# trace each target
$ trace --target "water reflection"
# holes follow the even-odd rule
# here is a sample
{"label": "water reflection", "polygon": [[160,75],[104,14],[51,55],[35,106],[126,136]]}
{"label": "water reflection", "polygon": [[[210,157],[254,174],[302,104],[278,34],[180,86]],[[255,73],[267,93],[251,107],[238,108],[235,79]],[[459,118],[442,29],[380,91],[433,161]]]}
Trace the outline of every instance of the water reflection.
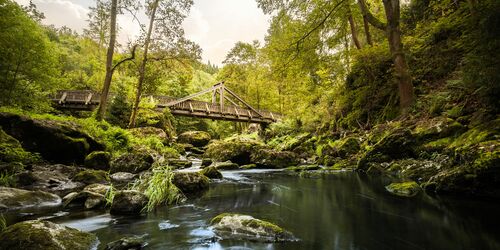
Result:
{"label": "water reflection", "polygon": [[[103,215],[98,216],[86,214],[74,215],[54,219],[58,222],[64,222],[68,225],[92,231],[98,235],[102,243],[118,239],[126,235],[137,235],[148,234],[148,249],[500,249],[498,219],[499,205],[486,202],[447,198],[438,199],[423,195],[410,199],[400,198],[389,194],[383,189],[388,181],[380,178],[372,178],[354,173],[341,173],[313,179],[300,178],[277,172],[266,172],[262,173],[236,173],[251,181],[242,183],[232,181],[215,183],[204,196],[186,205],[160,209],[143,217],[134,218]],[[208,224],[211,217],[223,212],[244,213],[279,224],[293,232],[301,241],[279,244],[218,240]],[[168,223],[168,230],[162,230],[161,223]]]}

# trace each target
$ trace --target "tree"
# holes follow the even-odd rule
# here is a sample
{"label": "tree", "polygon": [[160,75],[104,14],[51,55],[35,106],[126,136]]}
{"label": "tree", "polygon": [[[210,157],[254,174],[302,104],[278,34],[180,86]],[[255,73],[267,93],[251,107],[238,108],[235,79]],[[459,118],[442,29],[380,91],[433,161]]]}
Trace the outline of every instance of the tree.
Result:
{"label": "tree", "polygon": [[138,71],[138,79],[133,107],[128,127],[131,128],[135,127],[139,106],[143,90],[148,62],[150,60],[149,55],[151,48],[155,53],[154,61],[158,61],[179,60],[183,58],[191,56],[198,59],[201,51],[197,45],[185,39],[182,23],[193,3],[193,0],[170,0],[166,1],[152,0],[146,2],[146,13],[149,17],[149,23],[147,32],[143,36],[143,52],[141,62]]}
{"label": "tree", "polygon": [[387,24],[376,18],[369,10],[366,4],[365,0],[359,0],[359,4],[362,11],[368,22],[377,28],[385,31],[389,45],[390,51],[394,61],[395,77],[398,84],[400,106],[402,113],[407,112],[409,107],[413,104],[414,99],[413,86],[408,65],[405,58],[401,36],[400,23],[400,5],[399,0],[383,0]]}
{"label": "tree", "polygon": [[[100,0],[96,0],[96,7],[89,7],[90,11],[88,14],[88,28],[84,30],[84,35],[88,36],[98,42],[100,48],[110,39],[110,31],[115,30],[116,33],[116,22],[114,22],[115,27],[113,28],[110,27],[113,22],[112,18],[114,12],[114,17],[116,21],[117,1],[112,0],[111,2]],[[114,10],[112,9],[114,5]]]}

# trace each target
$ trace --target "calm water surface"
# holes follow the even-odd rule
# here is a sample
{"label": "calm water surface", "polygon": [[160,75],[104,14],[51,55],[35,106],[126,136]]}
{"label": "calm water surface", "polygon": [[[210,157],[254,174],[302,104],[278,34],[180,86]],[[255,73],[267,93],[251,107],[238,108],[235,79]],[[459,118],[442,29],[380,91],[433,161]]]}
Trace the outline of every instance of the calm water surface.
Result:
{"label": "calm water surface", "polygon": [[[61,214],[52,221],[95,233],[103,244],[120,238],[126,235],[144,235],[148,242],[147,249],[406,249],[500,249],[499,203],[448,198],[439,198],[422,195],[408,199],[396,197],[386,192],[383,187],[390,182],[377,176],[372,178],[352,172],[344,172],[328,175],[321,178],[302,178],[281,172],[245,171],[234,172],[223,172],[225,179],[216,183],[212,183],[208,192],[198,199],[190,201],[183,205],[159,209],[155,212],[141,217],[115,217],[106,213],[84,212]],[[275,244],[224,240],[213,243],[214,235],[208,224],[211,218],[223,212],[243,213],[279,224],[296,235],[301,241]]]}

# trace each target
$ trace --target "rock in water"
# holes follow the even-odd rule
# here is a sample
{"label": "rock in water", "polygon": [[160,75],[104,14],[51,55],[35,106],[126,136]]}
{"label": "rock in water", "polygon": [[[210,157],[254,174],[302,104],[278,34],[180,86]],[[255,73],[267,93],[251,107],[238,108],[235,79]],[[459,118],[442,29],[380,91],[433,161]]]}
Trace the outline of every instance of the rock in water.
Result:
{"label": "rock in water", "polygon": [[88,169],[80,172],[76,174],[74,178],[72,179],[73,181],[80,182],[86,184],[101,183],[105,183],[109,181],[109,179],[106,172],[102,170],[98,170]]}
{"label": "rock in water", "polygon": [[205,176],[197,172],[185,172],[187,173],[176,172],[171,182],[182,191],[185,195],[192,194],[196,194],[205,191],[209,188],[209,179]]}
{"label": "rock in water", "polygon": [[222,172],[221,174],[219,170],[218,172],[217,168],[210,166],[211,167],[207,167],[201,170],[200,173],[207,177],[211,179],[222,179],[223,177]]}
{"label": "rock in water", "polygon": [[251,161],[256,164],[260,167],[267,168],[284,168],[298,165],[300,161],[298,157],[295,153],[288,151],[280,151],[269,149],[262,149],[252,152]]}
{"label": "rock in water", "polygon": [[30,191],[21,189],[2,187],[0,187],[0,210],[6,210],[19,209],[37,206],[39,207],[50,206],[57,206],[61,204],[61,198],[57,195],[41,191]]}
{"label": "rock in water", "polygon": [[137,174],[134,174],[126,172],[118,172],[111,175],[110,176],[111,181],[114,183],[121,184],[125,184],[130,182],[137,178]]}
{"label": "rock in water", "polygon": [[112,214],[136,215],[141,213],[142,209],[147,205],[148,201],[148,197],[142,193],[137,191],[131,190],[126,190],[124,191],[120,191],[115,194],[111,207],[110,212]]}
{"label": "rock in water", "polygon": [[178,136],[178,141],[181,143],[185,143],[193,145],[195,147],[201,147],[206,146],[211,139],[211,135],[206,132],[202,131],[189,131],[183,133]]}
{"label": "rock in water", "polygon": [[393,194],[400,196],[407,197],[412,197],[418,194],[421,188],[420,187],[416,182],[411,181],[411,182],[396,183],[392,183],[384,188],[388,191]]}
{"label": "rock in water", "polygon": [[295,241],[296,239],[293,234],[274,224],[266,221],[260,220],[248,215],[235,214],[227,213],[223,213],[213,218],[211,222],[217,235],[218,235],[224,239],[237,239],[257,241],[268,242],[274,242]]}
{"label": "rock in water", "polygon": [[124,237],[118,240],[111,242],[107,244],[105,250],[139,250],[144,248],[147,244],[147,243],[144,238],[144,236],[132,236],[128,237]]}
{"label": "rock in water", "polygon": [[44,249],[45,250],[66,250],[87,250],[95,248],[98,243],[97,237],[90,233],[79,231],[79,230],[56,224],[48,221],[32,220],[34,221],[26,221],[15,224],[8,227],[0,235],[0,249],[7,249],[38,250]]}
{"label": "rock in water", "polygon": [[111,174],[119,172],[123,172],[136,173],[150,169],[154,161],[154,159],[148,151],[142,150],[137,151],[123,154],[111,162],[111,166],[110,171]]}
{"label": "rock in water", "polygon": [[218,162],[212,165],[218,170],[238,170],[239,168],[238,164],[228,161],[226,162]]}
{"label": "rock in water", "polygon": [[88,168],[96,169],[101,170],[109,170],[110,166],[111,154],[107,152],[101,151],[95,151],[86,156],[84,163],[85,167]]}

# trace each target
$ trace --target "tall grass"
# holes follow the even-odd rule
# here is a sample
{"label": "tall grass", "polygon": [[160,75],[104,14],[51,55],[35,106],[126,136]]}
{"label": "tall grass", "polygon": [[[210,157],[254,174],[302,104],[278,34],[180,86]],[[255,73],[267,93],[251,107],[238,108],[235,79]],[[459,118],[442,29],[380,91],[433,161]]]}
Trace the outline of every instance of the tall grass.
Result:
{"label": "tall grass", "polygon": [[0,214],[0,233],[4,231],[7,227],[7,223],[5,218],[3,214]]}
{"label": "tall grass", "polygon": [[112,184],[111,184],[109,188],[105,194],[106,207],[107,206],[111,206],[112,203],[115,195],[116,193],[115,189]]}
{"label": "tall grass", "polygon": [[167,205],[179,203],[184,201],[185,197],[179,189],[172,183],[173,175],[172,169],[168,166],[156,165],[153,169],[153,175],[149,178],[142,178],[135,184],[133,188],[141,192],[144,192],[149,199],[147,206],[145,208],[148,212],[153,210],[157,207],[163,205]]}

